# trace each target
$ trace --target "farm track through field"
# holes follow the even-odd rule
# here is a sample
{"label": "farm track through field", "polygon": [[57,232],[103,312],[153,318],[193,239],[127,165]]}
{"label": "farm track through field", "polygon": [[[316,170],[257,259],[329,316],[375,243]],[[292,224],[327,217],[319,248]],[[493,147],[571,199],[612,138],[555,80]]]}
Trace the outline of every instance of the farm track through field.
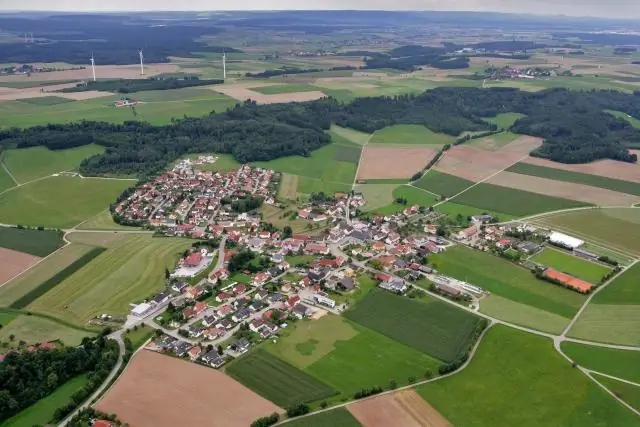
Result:
{"label": "farm track through field", "polygon": [[370,134],[366,142],[362,146],[360,157],[358,161],[356,171],[352,185],[352,190],[356,186],[358,178],[359,171],[361,167],[362,162],[362,158],[366,147],[370,142],[372,138],[375,134],[378,131],[375,131],[371,134]]}

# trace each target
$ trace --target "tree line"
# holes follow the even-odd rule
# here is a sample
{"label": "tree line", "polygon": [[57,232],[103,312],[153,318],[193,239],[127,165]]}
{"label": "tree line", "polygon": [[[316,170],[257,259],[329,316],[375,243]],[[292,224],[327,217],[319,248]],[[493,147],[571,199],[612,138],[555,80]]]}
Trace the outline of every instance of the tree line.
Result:
{"label": "tree line", "polygon": [[183,78],[169,77],[164,78],[158,77],[154,77],[146,79],[128,79],[106,80],[89,81],[85,83],[78,84],[77,86],[60,90],[60,92],[80,92],[96,90],[101,91],[117,92],[123,94],[133,93],[141,91],[162,90],[178,89],[183,88],[219,84],[225,83],[223,79],[205,79],[201,80],[196,76],[187,76]]}

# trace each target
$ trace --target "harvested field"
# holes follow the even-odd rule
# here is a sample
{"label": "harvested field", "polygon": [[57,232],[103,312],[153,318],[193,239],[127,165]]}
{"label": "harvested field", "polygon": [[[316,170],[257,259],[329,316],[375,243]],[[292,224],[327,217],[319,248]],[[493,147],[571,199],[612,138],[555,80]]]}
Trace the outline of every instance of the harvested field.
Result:
{"label": "harvested field", "polygon": [[8,281],[12,278],[21,273],[38,262],[41,258],[36,256],[4,248],[0,248],[0,285]]}
{"label": "harvested field", "polygon": [[616,161],[612,160],[602,160],[586,164],[563,164],[544,159],[532,157],[529,157],[523,162],[541,166],[588,174],[597,175],[628,181],[636,182],[640,183],[640,164],[636,164]]}
{"label": "harvested field", "polygon": [[56,95],[58,96],[73,100],[84,100],[97,98],[111,96],[116,94],[104,91],[91,90],[91,91],[80,92],[68,93],[60,93]]}
{"label": "harvested field", "polygon": [[636,202],[640,201],[640,197],[619,192],[586,185],[561,181],[504,171],[489,179],[487,183],[505,187],[517,189],[545,195],[569,199],[591,204],[603,206],[629,206]]}
{"label": "harvested field", "polygon": [[173,427],[179,425],[195,425],[199,426],[212,425],[245,427],[258,418],[274,412],[282,412],[281,409],[219,371],[149,351],[143,350],[136,354],[123,374],[105,396],[94,407],[106,413],[117,413],[119,418],[125,422],[138,427]]}
{"label": "harvested field", "polygon": [[[145,76],[140,76],[140,68],[138,64],[126,65],[96,65],[96,76],[101,79],[108,79],[125,78],[129,79],[146,78],[163,73],[171,73],[180,71],[178,64],[165,63],[163,64],[145,64]],[[2,82],[52,81],[73,80],[86,80],[91,77],[91,68],[84,68],[86,69],[58,71],[42,73],[35,73],[28,77],[25,75],[0,76],[0,86]]]}
{"label": "harvested field", "polygon": [[413,390],[404,390],[399,392],[364,400],[347,406],[348,411],[365,427],[383,427],[395,425],[405,427],[452,427],[452,425],[439,413]]}
{"label": "harvested field", "polygon": [[435,167],[436,170],[470,180],[474,182],[477,182],[510,166],[524,158],[533,150],[541,145],[542,139],[528,136],[521,136],[514,141],[495,151],[490,151],[470,145],[463,144],[454,147],[448,150]]}
{"label": "harvested field", "polygon": [[402,147],[374,146],[368,145],[363,150],[357,177],[359,179],[390,179],[409,178],[417,172],[421,171],[435,155],[437,151],[433,148],[419,147]]}
{"label": "harvested field", "polygon": [[311,91],[275,94],[270,95],[257,92],[248,87],[249,84],[252,88],[269,86],[271,84],[265,84],[261,85],[254,83],[247,84],[216,85],[208,88],[238,100],[243,101],[250,99],[255,101],[259,104],[286,103],[291,102],[301,102],[310,101],[326,97],[324,93],[320,91]]}

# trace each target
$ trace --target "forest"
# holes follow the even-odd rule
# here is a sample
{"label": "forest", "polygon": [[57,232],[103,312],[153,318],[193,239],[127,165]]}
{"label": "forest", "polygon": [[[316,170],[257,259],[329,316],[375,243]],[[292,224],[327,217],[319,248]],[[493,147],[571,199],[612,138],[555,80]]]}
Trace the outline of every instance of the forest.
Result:
{"label": "forest", "polygon": [[221,79],[204,79],[200,80],[197,76],[188,76],[184,78],[166,77],[153,77],[146,79],[128,79],[106,80],[89,81],[78,85],[74,87],[60,90],[60,92],[81,92],[94,90],[103,91],[115,92],[123,94],[154,90],[166,90],[208,85],[221,84],[225,81]]}
{"label": "forest", "polygon": [[118,359],[119,349],[118,344],[113,340],[107,339],[105,331],[94,339],[86,337],[80,347],[61,347],[49,350],[43,349],[32,351],[11,352],[7,354],[4,360],[0,365],[0,422],[7,419],[52,393],[55,389],[74,377],[81,375],[87,375],[88,383],[73,395],[70,403],[56,411],[55,421],[59,421],[87,398],[106,378]]}
{"label": "forest", "polygon": [[231,154],[240,162],[265,161],[292,155],[306,156],[332,141],[326,132],[332,123],[369,133],[394,124],[421,124],[434,131],[457,136],[466,131],[492,131],[496,128],[484,120],[501,113],[514,112],[525,114],[509,129],[514,132],[544,138],[544,143],[533,155],[564,163],[583,163],[606,158],[635,163],[638,156],[629,153],[628,147],[640,141],[640,131],[623,119],[615,117],[603,110],[617,110],[640,119],[640,92],[630,94],[614,91],[597,91],[581,92],[564,89],[553,89],[532,93],[510,88],[494,88],[490,89],[441,87],[416,95],[362,98],[343,104],[331,98],[320,99],[312,102],[262,105],[247,101],[219,114],[212,113],[205,117],[177,119],[170,125],[158,126],[133,121],[117,124],[84,121],[70,124],[51,124],[22,129],[15,128],[0,130],[0,149],[44,146],[52,150],[75,147],[95,143],[106,148],[106,152],[83,161],[79,170],[86,175],[120,174],[135,175],[144,178],[158,173],[184,154],[208,152]]}

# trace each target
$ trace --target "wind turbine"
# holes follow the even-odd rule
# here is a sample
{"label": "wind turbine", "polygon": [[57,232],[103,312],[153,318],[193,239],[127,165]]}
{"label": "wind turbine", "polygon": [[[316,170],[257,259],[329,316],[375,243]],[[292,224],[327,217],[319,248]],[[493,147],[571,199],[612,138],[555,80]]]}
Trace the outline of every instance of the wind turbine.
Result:
{"label": "wind turbine", "polygon": [[95,63],[93,52],[92,52],[90,60],[91,60],[92,71],[93,79],[94,83],[96,80]]}
{"label": "wind turbine", "polygon": [[226,80],[226,51],[223,50],[223,79]]}
{"label": "wind turbine", "polygon": [[144,50],[140,49],[139,50],[140,65],[141,69],[141,75],[144,75],[144,71],[143,56],[143,51]]}

